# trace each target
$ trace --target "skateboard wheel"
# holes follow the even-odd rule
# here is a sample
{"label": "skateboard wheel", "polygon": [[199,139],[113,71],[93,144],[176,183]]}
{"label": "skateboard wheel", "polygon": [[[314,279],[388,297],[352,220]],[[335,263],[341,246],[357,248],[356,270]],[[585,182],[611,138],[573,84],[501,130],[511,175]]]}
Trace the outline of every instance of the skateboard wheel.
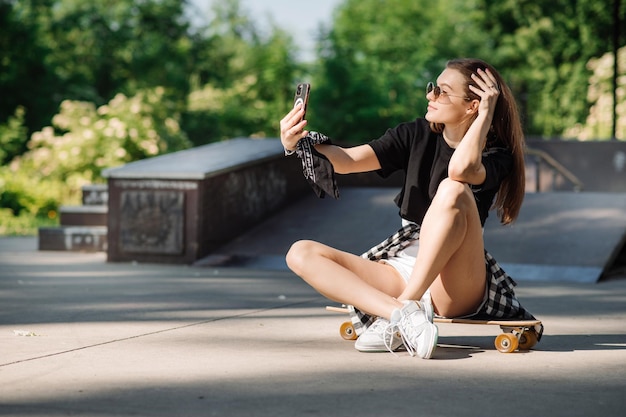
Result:
{"label": "skateboard wheel", "polygon": [[498,351],[502,353],[510,353],[515,351],[518,347],[518,339],[514,334],[510,333],[502,333],[496,337],[495,342],[495,346]]}
{"label": "skateboard wheel", "polygon": [[519,349],[522,350],[529,350],[537,344],[538,340],[537,335],[535,331],[529,330],[531,331],[525,331],[520,335],[519,344]]}
{"label": "skateboard wheel", "polygon": [[348,321],[341,324],[340,329],[340,334],[343,339],[348,340],[356,340],[357,336],[356,332],[352,323]]}

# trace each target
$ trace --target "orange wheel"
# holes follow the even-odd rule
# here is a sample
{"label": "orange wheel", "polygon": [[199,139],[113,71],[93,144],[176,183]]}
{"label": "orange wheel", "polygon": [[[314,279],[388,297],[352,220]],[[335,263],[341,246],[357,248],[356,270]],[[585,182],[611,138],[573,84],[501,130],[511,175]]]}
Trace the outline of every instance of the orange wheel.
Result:
{"label": "orange wheel", "polygon": [[341,324],[340,329],[340,334],[343,339],[348,340],[355,340],[357,339],[357,335],[352,323],[348,321]]}
{"label": "orange wheel", "polygon": [[515,351],[518,347],[518,341],[515,335],[511,333],[502,333],[496,337],[495,342],[495,346],[498,351],[502,353],[510,353]]}
{"label": "orange wheel", "polygon": [[529,350],[537,344],[538,340],[538,338],[536,332],[532,330],[530,330],[522,333],[519,340],[519,349],[522,350]]}

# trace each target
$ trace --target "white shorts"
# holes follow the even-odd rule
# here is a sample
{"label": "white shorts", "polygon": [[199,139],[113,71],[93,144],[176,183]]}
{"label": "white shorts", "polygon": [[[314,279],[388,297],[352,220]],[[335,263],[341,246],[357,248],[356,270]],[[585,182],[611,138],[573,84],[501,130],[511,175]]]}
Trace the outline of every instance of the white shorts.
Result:
{"label": "white shorts", "polygon": [[[405,281],[408,285],[415,263],[419,248],[419,240],[417,239],[409,243],[411,244],[402,250],[396,253],[396,255],[387,259],[380,260],[379,262],[387,264],[393,267]],[[459,318],[469,318],[478,314],[486,303],[488,299],[488,285],[486,284],[483,300],[475,312]],[[424,297],[430,298],[430,289],[425,293]]]}
{"label": "white shorts", "polygon": [[380,260],[381,263],[385,263],[391,265],[400,275],[404,279],[406,283],[408,283],[414,267],[419,247],[419,240],[414,240],[411,244],[391,258]]}

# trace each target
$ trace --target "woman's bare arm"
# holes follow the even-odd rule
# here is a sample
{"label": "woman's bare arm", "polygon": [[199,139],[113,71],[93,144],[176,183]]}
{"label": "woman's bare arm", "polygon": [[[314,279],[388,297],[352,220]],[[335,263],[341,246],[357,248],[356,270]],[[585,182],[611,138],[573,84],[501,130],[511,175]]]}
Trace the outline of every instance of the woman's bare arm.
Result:
{"label": "woman's bare arm", "polygon": [[499,93],[496,81],[492,74],[487,70],[485,71],[479,70],[477,75],[472,75],[477,86],[470,85],[470,89],[482,97],[478,106],[478,115],[465,134],[463,138],[457,146],[455,151],[449,163],[448,174],[451,179],[462,182],[476,185],[481,184],[485,181],[486,173],[485,167],[482,163],[482,154],[492,121],[495,108]]}
{"label": "woman's bare arm", "polygon": [[[376,155],[370,145],[362,145],[349,148],[344,148],[333,145],[320,144],[316,146],[316,150],[326,156],[333,166],[336,173],[343,174],[372,171],[380,168],[380,164]],[[302,119],[304,111],[301,106],[296,106],[281,120],[280,125],[281,141],[286,150],[295,150],[297,142],[309,133],[304,129],[308,121]]]}
{"label": "woman's bare arm", "polygon": [[380,164],[376,155],[372,147],[366,144],[348,148],[344,148],[334,145],[329,145],[321,144],[316,146],[316,150],[326,156],[332,164],[336,173],[345,174],[371,171],[380,169]]}

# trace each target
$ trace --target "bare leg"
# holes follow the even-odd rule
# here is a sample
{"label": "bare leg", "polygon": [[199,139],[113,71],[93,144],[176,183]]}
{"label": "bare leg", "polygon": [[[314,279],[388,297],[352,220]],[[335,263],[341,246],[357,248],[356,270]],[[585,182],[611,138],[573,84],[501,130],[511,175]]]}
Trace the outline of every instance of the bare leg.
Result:
{"label": "bare leg", "polygon": [[396,308],[401,308],[403,304],[394,298],[401,294],[406,285],[404,281],[394,268],[388,265],[368,260],[356,255],[341,251],[317,242],[304,240],[295,242],[290,249],[286,258],[289,268],[302,278],[310,285],[324,296],[337,302],[353,305],[364,312],[389,319],[392,311]]}
{"label": "bare leg", "polygon": [[420,237],[420,245],[415,266],[408,285],[398,299],[403,300],[419,300],[430,287],[434,307],[438,314],[451,317],[469,314],[475,311],[483,298],[486,284],[486,272],[484,260],[484,247],[481,224],[472,192],[466,184],[447,179],[442,182],[421,226]]}

